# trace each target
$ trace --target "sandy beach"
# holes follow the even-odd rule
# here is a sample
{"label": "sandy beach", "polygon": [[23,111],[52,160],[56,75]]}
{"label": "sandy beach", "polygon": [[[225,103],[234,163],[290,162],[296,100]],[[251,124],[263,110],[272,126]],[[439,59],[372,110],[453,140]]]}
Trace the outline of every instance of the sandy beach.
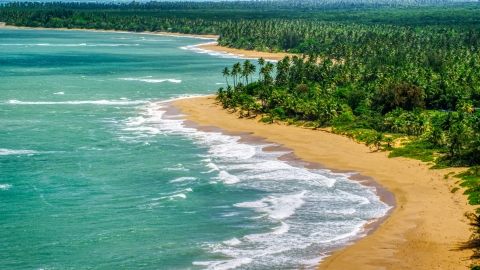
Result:
{"label": "sandy beach", "polygon": [[327,168],[356,171],[371,177],[378,183],[394,194],[396,207],[386,220],[381,223],[375,231],[351,245],[334,253],[320,263],[319,269],[450,269],[466,269],[471,263],[470,257],[473,253],[468,250],[461,251],[457,249],[460,243],[465,242],[470,236],[470,227],[463,213],[473,210],[461,192],[451,193],[457,179],[444,179],[444,175],[455,170],[451,169],[439,170],[429,170],[426,164],[416,160],[401,158],[388,158],[388,152],[373,152],[368,148],[345,137],[321,131],[278,124],[263,124],[254,119],[239,119],[237,114],[231,114],[221,108],[215,101],[213,96],[176,100],[173,105],[181,110],[188,120],[203,126],[214,126],[230,132],[247,132],[254,136],[259,136],[293,150],[295,155],[305,161],[322,164]]}
{"label": "sandy beach", "polygon": [[218,43],[210,43],[212,44],[207,44],[198,46],[199,48],[207,50],[218,51],[229,53],[242,56],[244,58],[253,58],[257,59],[262,57],[263,58],[267,60],[281,60],[286,56],[292,56],[295,54],[283,53],[274,53],[255,51],[251,51],[231,48],[219,46]]}

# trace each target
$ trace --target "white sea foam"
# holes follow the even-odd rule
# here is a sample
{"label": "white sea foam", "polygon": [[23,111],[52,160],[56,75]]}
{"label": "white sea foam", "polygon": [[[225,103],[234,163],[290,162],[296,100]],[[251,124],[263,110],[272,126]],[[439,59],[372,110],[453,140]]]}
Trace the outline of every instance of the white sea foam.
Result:
{"label": "white sea foam", "polygon": [[220,171],[218,176],[217,179],[225,183],[226,184],[234,184],[239,182],[240,180],[237,176],[229,174],[228,172],[224,171]]}
{"label": "white sea foam", "polygon": [[64,95],[64,92],[55,92],[57,93],[53,93],[56,95]]}
{"label": "white sea foam", "polygon": [[160,130],[156,128],[150,127],[136,127],[132,128],[126,128],[123,130],[138,131],[141,133],[147,132],[151,134],[156,134],[160,133]]}
{"label": "white sea foam", "polygon": [[182,193],[180,194],[178,194],[170,196],[171,199],[172,197],[172,199],[176,197],[179,197],[185,199],[186,197],[186,195]]}
{"label": "white sea foam", "polygon": [[208,171],[208,173],[215,171],[219,171],[219,170],[218,166],[211,162],[209,162],[206,166],[210,168],[211,170]]}
{"label": "white sea foam", "polygon": [[297,181],[304,181],[306,184],[314,186],[326,186],[331,187],[336,183],[336,179],[307,170],[303,168],[295,167],[279,160],[267,160],[253,163],[247,163],[235,164],[230,166],[231,169],[244,171],[243,178],[251,180],[276,181],[286,181],[290,180]]}
{"label": "white sea foam", "polygon": [[168,196],[163,196],[158,198],[154,198],[152,199],[153,201],[166,200],[164,199],[173,200],[175,198],[181,198],[186,199],[186,195],[183,193],[178,193],[180,194],[176,194]]}
{"label": "white sea foam", "polygon": [[[255,147],[245,144],[237,143],[238,138],[234,138],[220,135],[221,136],[208,136],[207,138],[203,138],[204,142],[211,144],[209,152],[213,154],[214,156],[219,157],[234,159],[238,160],[239,159],[249,159],[255,155]],[[220,143],[211,143],[215,141]]]}
{"label": "white sea foam", "polygon": [[198,179],[194,177],[180,177],[169,181],[170,183],[174,183],[188,181],[192,181]]}
{"label": "white sea foam", "polygon": [[[205,178],[212,177],[205,182],[213,185],[224,183],[239,189],[259,191],[262,196],[257,199],[235,203],[227,208],[226,212],[219,214],[222,219],[238,219],[238,215],[246,215],[246,232],[252,225],[270,229],[263,233],[247,234],[242,237],[226,239],[216,243],[204,243],[204,249],[216,258],[194,263],[209,269],[226,269],[241,268],[264,269],[294,269],[316,264],[322,258],[318,256],[333,246],[340,246],[357,237],[369,220],[384,215],[388,209],[369,188],[348,180],[346,174],[333,174],[325,170],[311,170],[301,167],[294,166],[278,159],[284,152],[263,152],[262,147],[273,145],[268,143],[252,145],[237,142],[240,137],[223,135],[217,132],[204,132],[185,127],[182,121],[172,116],[164,117],[166,102],[147,103],[140,108],[141,116],[130,118],[124,122],[126,130],[139,137],[150,136],[153,129],[160,134],[171,134],[180,135],[208,150],[199,156],[203,165]],[[176,191],[161,198],[167,200],[179,199],[192,190],[185,189]],[[176,185],[191,185],[193,180],[186,177],[180,177],[169,181]],[[182,164],[164,170],[186,170]]]}
{"label": "white sea foam", "polygon": [[[206,54],[216,57],[222,58],[243,59],[257,60],[259,58],[250,57],[246,57],[242,54],[237,54],[229,53],[225,51],[215,50],[211,50],[200,48],[200,46],[211,45],[218,43],[216,42],[208,42],[206,43],[191,45],[180,47],[181,48],[179,49],[192,51],[197,53]],[[277,60],[268,60],[266,61],[273,62],[277,62]]]}
{"label": "white sea foam", "polygon": [[272,233],[272,234],[281,235],[287,233],[289,231],[290,227],[287,223],[283,222],[281,222],[281,226],[280,226],[276,228],[275,229]]}
{"label": "white sea foam", "polygon": [[150,76],[146,77],[136,78],[119,78],[119,80],[130,81],[138,81],[150,83],[159,83],[166,82],[177,83],[181,83],[181,80],[177,79],[154,79]]}
{"label": "white sea foam", "polygon": [[367,198],[346,192],[342,190],[336,190],[337,193],[342,195],[344,195],[340,197],[343,198],[346,200],[347,200],[360,204],[360,205],[365,204],[370,204],[370,200]]}
{"label": "white sea foam", "polygon": [[39,152],[32,150],[16,150],[10,149],[0,148],[0,156],[5,155],[28,155],[35,154],[39,153]]}
{"label": "white sea foam", "polygon": [[0,184],[0,189],[3,190],[7,190],[11,188],[13,186],[9,184]]}
{"label": "white sea foam", "polygon": [[171,42],[176,40],[170,39],[147,39],[143,37],[139,40],[137,41],[145,41],[160,42]]}
{"label": "white sea foam", "polygon": [[26,44],[20,43],[12,44],[8,44],[2,43],[4,44],[0,44],[0,46],[30,46],[51,47],[127,47],[138,46],[141,44],[89,44],[85,43],[71,44],[54,44],[44,43],[32,44],[24,43]]}
{"label": "white sea foam", "polygon": [[239,214],[234,212],[232,213],[222,214],[223,217],[229,217],[238,215]]}
{"label": "white sea foam", "polygon": [[222,261],[218,261],[198,262],[193,262],[193,265],[196,265],[207,266],[207,269],[216,270],[221,270],[234,269],[244,264],[252,263],[252,259],[248,258],[240,258],[238,259],[226,260]]}
{"label": "white sea foam", "polygon": [[287,219],[295,213],[295,210],[302,206],[304,202],[302,199],[305,195],[307,191],[303,191],[298,194],[289,195],[273,196],[269,196],[258,201],[251,202],[247,202],[234,204],[234,206],[238,207],[242,207],[253,208],[256,212],[268,213],[269,217],[276,220],[280,220]]}
{"label": "white sea foam", "polygon": [[356,211],[354,208],[346,208],[348,209],[331,210],[326,211],[326,213],[336,214],[339,215],[343,216],[347,215],[351,215],[357,212]]}
{"label": "white sea foam", "polygon": [[189,171],[189,169],[185,168],[184,168],[182,164],[178,164],[174,167],[163,168],[163,170],[170,171]]}
{"label": "white sea foam", "polygon": [[144,104],[149,102],[150,101],[142,100],[133,101],[117,100],[100,100],[78,101],[62,101],[58,102],[48,101],[42,101],[34,102],[28,101],[8,100],[10,101],[6,101],[0,102],[0,104],[26,105],[82,105],[86,104],[97,105],[131,105]]}
{"label": "white sea foam", "polygon": [[243,243],[240,240],[234,237],[233,239],[229,240],[223,242],[224,244],[229,246],[233,246]]}
{"label": "white sea foam", "polygon": [[198,53],[208,54],[212,56],[223,58],[228,58],[241,59],[245,58],[246,59],[257,59],[255,58],[246,58],[242,55],[234,54],[223,51],[217,51],[200,48],[200,46],[216,44],[216,42],[209,42],[205,43],[193,45],[191,45],[180,47],[181,48],[179,49],[192,51]]}

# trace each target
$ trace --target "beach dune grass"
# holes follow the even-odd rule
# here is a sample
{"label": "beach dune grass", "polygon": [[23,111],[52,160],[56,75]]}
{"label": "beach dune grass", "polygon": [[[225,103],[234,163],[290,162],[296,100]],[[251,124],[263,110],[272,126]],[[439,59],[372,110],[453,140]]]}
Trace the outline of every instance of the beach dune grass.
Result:
{"label": "beach dune grass", "polygon": [[412,141],[403,143],[403,147],[395,148],[389,155],[390,158],[397,157],[401,157],[399,156],[420,160],[424,162],[431,162],[435,160],[435,154],[440,150],[432,144],[427,142],[414,140],[416,141]]}

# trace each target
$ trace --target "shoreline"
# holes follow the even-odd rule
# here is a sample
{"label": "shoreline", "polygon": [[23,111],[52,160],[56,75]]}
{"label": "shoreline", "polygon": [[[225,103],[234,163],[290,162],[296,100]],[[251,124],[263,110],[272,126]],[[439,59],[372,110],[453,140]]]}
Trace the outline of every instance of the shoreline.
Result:
{"label": "shoreline", "polygon": [[[236,49],[225,47],[219,46],[217,42],[213,42],[211,43],[194,45],[200,49],[209,51],[222,52],[235,55],[241,58],[245,58],[258,59],[261,57],[267,60],[273,61],[282,60],[286,56],[292,56],[295,54],[283,53],[274,53],[255,51]],[[151,32],[147,31],[143,32],[134,32],[115,30],[88,29],[72,28],[54,28],[32,27],[14,26],[6,25],[5,22],[0,22],[0,28],[18,29],[41,30],[71,31],[80,31],[103,32],[128,33],[139,34],[160,35],[182,37],[194,37],[208,39],[214,39],[216,40],[220,37],[217,35],[208,35],[192,34],[188,34],[165,32]]]}
{"label": "shoreline", "polygon": [[275,61],[282,60],[286,56],[293,56],[296,54],[288,53],[275,53],[256,51],[252,51],[219,46],[217,42],[215,43],[198,45],[197,47],[201,49],[206,50],[221,52],[237,55],[243,58],[256,59],[263,58],[266,60],[271,60]]}
{"label": "shoreline", "polygon": [[95,29],[73,28],[54,28],[34,27],[18,26],[6,25],[5,22],[0,22],[0,28],[20,29],[39,30],[46,30],[69,31],[77,31],[100,32],[106,32],[123,33],[146,34],[163,35],[178,36],[193,37],[213,39],[218,39],[219,35],[210,35],[190,34],[175,33],[165,32],[152,32],[148,31],[140,32],[134,32],[119,30],[109,30]]}
{"label": "shoreline", "polygon": [[[326,168],[341,168],[338,172],[353,171],[369,177],[395,196],[395,203],[397,207],[383,217],[365,224],[366,236],[355,239],[354,243],[331,252],[321,261],[318,269],[351,269],[353,263],[356,269],[466,269],[470,264],[471,250],[457,250],[458,245],[468,240],[470,233],[469,221],[462,215],[467,211],[471,211],[475,208],[468,204],[466,197],[459,192],[455,193],[450,192],[456,180],[449,178],[445,180],[443,176],[455,169],[429,170],[425,163],[415,160],[403,158],[388,158],[387,152],[373,152],[365,146],[340,135],[279,124],[265,124],[253,119],[239,119],[237,115],[228,113],[216,104],[213,96],[205,96],[173,101],[172,105],[186,115],[185,119],[209,130],[215,127],[228,132],[249,134],[249,136],[260,137],[267,141],[276,143],[284,148],[292,149],[296,160],[314,164],[321,164]],[[350,179],[358,182],[364,179]]]}
{"label": "shoreline", "polygon": [[[282,145],[264,146],[261,151],[268,152],[289,152],[278,157],[277,159],[295,167],[302,167],[308,169],[326,170],[333,174],[344,174],[351,181],[355,181],[362,185],[376,188],[374,192],[381,202],[385,203],[389,208],[383,216],[370,220],[362,226],[362,229],[344,243],[334,245],[322,254],[322,258],[326,258],[330,256],[336,251],[345,248],[350,245],[354,244],[364,237],[374,233],[379,227],[393,212],[397,206],[395,202],[394,194],[390,192],[371,177],[363,175],[359,172],[348,170],[342,170],[334,168],[328,168],[322,164],[306,161],[295,155],[293,149],[283,147]],[[229,131],[216,126],[203,126],[190,120],[186,120],[178,106],[173,104],[179,100],[175,100],[167,103],[167,107],[164,116],[184,119],[183,123],[186,128],[192,128],[202,132],[216,132],[226,136],[235,136],[239,137],[238,142],[253,145],[269,143],[276,143],[269,141],[264,137],[252,135],[250,132],[243,132],[239,131],[235,132]]]}
{"label": "shoreline", "polygon": [[[443,179],[443,175],[455,169],[429,171],[426,164],[416,160],[401,158],[387,159],[387,152],[372,152],[366,147],[339,135],[282,125],[258,123],[255,119],[238,119],[237,114],[229,114],[213,102],[212,96],[189,99],[185,99],[173,102],[173,106],[178,106],[184,114],[188,114],[187,120],[200,125],[217,127],[229,132],[243,133],[261,137],[293,150],[296,157],[308,163],[322,164],[326,167],[358,172],[368,176],[394,194],[396,207],[389,216],[385,216],[385,221],[379,221],[378,228],[374,228],[370,234],[357,240],[354,244],[333,252],[320,263],[319,269],[350,269],[354,263],[356,269],[466,269],[470,262],[471,251],[461,251],[455,250],[459,243],[467,241],[470,235],[470,227],[463,213],[474,209],[460,192],[450,193],[456,179]],[[2,27],[21,29],[79,31],[136,33],[131,32],[108,30],[46,28],[36,28],[9,26]],[[208,38],[204,36],[160,32],[154,33],[142,32],[138,34],[154,34]],[[218,46],[217,51],[225,51],[222,47]],[[250,56],[237,53],[244,58]],[[204,46],[216,46],[211,43]]]}

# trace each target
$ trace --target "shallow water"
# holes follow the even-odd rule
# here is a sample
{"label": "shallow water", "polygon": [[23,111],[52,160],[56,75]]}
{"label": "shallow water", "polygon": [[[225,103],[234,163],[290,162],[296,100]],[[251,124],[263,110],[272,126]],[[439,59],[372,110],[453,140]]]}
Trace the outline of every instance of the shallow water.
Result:
{"label": "shallow water", "polygon": [[374,195],[374,189],[349,180],[345,174],[332,174],[325,170],[308,169],[278,160],[285,152],[261,151],[268,143],[247,144],[238,142],[239,137],[204,132],[185,127],[180,118],[165,114],[169,101],[176,98],[213,93],[226,83],[220,72],[222,68],[237,62],[234,56],[197,50],[193,45],[212,41],[193,38],[125,33],[0,29],[0,231],[0,265],[4,268],[42,268],[47,269],[86,268],[223,269],[297,269],[316,265],[324,253],[355,238],[369,220],[384,215],[389,208]]}

